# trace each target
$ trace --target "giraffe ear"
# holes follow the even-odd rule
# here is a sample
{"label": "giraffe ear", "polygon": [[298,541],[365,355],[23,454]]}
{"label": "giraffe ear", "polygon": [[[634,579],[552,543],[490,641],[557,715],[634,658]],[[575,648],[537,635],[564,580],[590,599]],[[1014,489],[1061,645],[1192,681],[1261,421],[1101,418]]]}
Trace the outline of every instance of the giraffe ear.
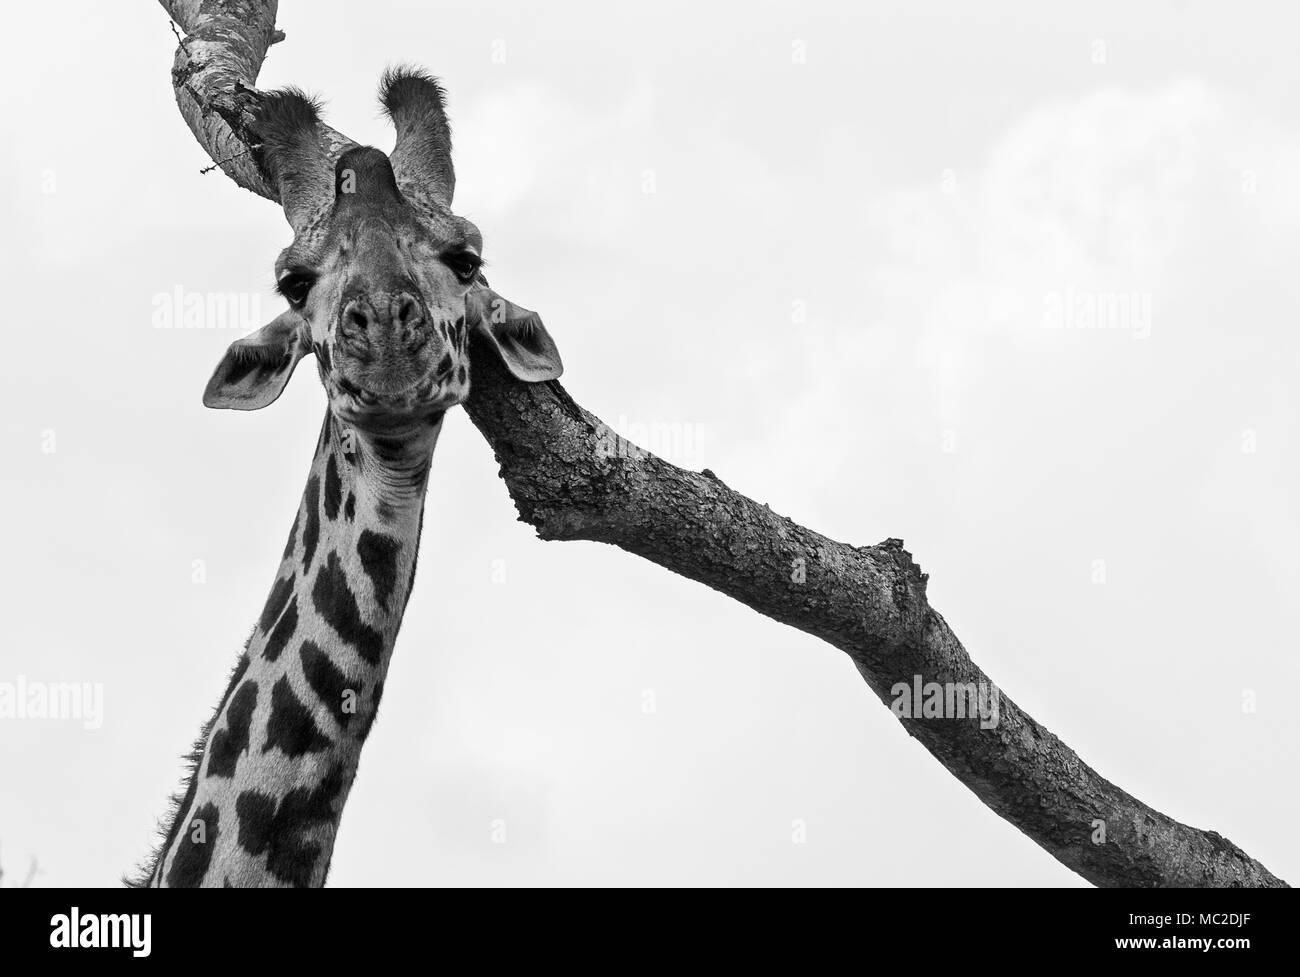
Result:
{"label": "giraffe ear", "polygon": [[525,382],[540,382],[557,378],[563,373],[563,365],[557,347],[537,314],[511,303],[484,285],[473,289],[467,296],[467,318],[471,326],[487,339],[512,375]]}
{"label": "giraffe ear", "polygon": [[300,330],[304,320],[295,312],[288,310],[258,331],[231,344],[208,383],[202,401],[206,407],[242,410],[260,409],[275,401],[283,391],[299,360],[309,350]]}

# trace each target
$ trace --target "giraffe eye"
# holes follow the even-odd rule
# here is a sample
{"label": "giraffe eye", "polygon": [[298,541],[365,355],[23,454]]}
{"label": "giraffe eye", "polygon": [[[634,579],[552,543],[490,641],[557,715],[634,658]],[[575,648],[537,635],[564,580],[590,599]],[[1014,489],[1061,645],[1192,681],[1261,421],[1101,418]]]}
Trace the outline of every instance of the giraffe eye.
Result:
{"label": "giraffe eye", "polygon": [[315,276],[310,273],[298,271],[289,271],[280,277],[276,284],[276,290],[290,302],[296,309],[304,304],[311,289],[315,282]]}
{"label": "giraffe eye", "polygon": [[453,272],[462,283],[467,284],[472,283],[477,275],[482,264],[482,260],[478,255],[467,251],[461,251],[444,254],[441,259]]}

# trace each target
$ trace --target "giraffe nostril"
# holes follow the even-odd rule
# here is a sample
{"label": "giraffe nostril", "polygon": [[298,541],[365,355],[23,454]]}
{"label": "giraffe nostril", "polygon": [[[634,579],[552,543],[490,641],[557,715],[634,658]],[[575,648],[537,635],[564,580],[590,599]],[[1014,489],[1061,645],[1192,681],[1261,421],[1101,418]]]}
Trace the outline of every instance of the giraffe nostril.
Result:
{"label": "giraffe nostril", "polygon": [[422,324],[423,316],[420,306],[416,299],[408,293],[402,293],[393,299],[392,314],[395,325],[409,330],[417,328]]}

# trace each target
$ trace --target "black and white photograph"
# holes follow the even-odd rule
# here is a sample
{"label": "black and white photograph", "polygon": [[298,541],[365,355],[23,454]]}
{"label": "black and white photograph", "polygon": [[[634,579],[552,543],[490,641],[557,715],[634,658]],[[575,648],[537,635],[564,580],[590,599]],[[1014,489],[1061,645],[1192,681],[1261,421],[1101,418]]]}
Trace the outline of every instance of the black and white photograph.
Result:
{"label": "black and white photograph", "polygon": [[633,3],[424,0],[73,0],[6,8],[4,201],[3,636],[0,640],[0,877],[8,944],[44,959],[183,960],[194,951],[193,902],[140,890],[330,888],[313,909],[294,895],[212,897],[201,911],[233,918],[279,912],[303,927],[364,906],[355,890],[623,890],[854,890],[885,907],[871,932],[926,941],[926,918],[962,908],[1004,957],[1050,935],[1056,954],[1252,965],[1278,949],[1297,904],[1277,893],[1299,877],[1300,629],[1300,80],[1295,11],[1284,3],[779,0]]}

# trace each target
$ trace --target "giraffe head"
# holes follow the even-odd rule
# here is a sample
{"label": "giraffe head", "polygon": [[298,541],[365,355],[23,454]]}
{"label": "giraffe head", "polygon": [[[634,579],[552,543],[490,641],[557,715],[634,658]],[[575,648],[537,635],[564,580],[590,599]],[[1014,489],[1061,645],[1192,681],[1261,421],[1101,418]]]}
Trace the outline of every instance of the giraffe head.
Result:
{"label": "giraffe head", "polygon": [[559,377],[562,368],[556,348],[537,315],[512,305],[491,291],[481,273],[482,235],[471,222],[450,212],[455,179],[450,154],[450,135],[439,85],[429,76],[406,70],[386,74],[380,100],[398,132],[393,153],[348,144],[332,149],[326,144],[315,103],[294,89],[266,96],[258,108],[259,163],[278,193],[295,237],[275,262],[276,286],[290,308],[261,330],[232,344],[210,380],[203,402],[212,407],[258,409],[278,398],[302,355],[314,353],[333,413],[347,424],[364,429],[435,417],[466,398],[469,390],[468,331],[479,330],[515,377],[532,382]]}

